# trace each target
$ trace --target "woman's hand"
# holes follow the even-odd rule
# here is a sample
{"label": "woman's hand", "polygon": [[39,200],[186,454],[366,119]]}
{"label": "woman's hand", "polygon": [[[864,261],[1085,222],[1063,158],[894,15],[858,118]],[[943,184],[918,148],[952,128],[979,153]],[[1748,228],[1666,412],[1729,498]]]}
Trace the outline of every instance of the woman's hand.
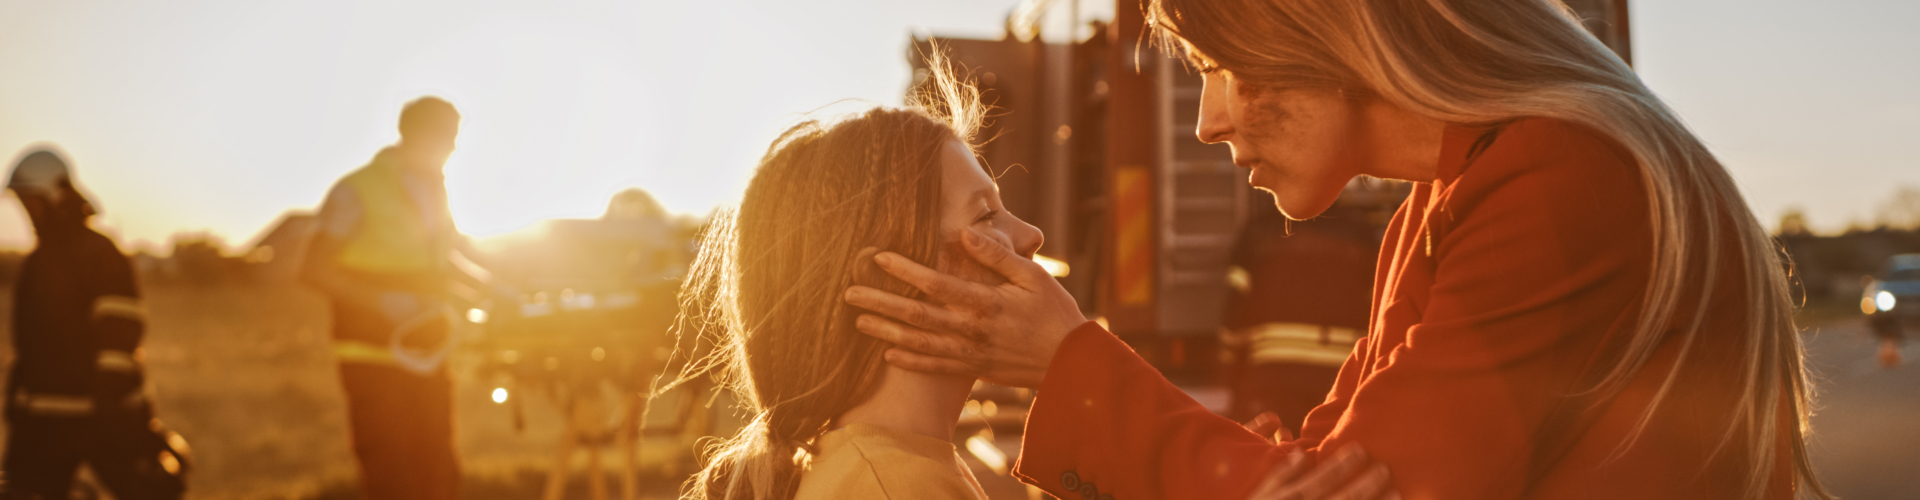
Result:
{"label": "woman's hand", "polygon": [[1295,451],[1273,469],[1248,498],[1250,500],[1397,500],[1402,497],[1392,488],[1390,473],[1385,466],[1374,461],[1356,444],[1348,444],[1319,464],[1310,466],[1303,452]]}
{"label": "woman's hand", "polygon": [[1291,441],[1295,439],[1292,433],[1283,423],[1276,413],[1268,411],[1258,415],[1252,420],[1242,424],[1243,427],[1275,444],[1286,441]]}
{"label": "woman's hand", "polygon": [[996,286],[973,283],[929,268],[887,251],[874,256],[880,268],[912,285],[945,305],[928,304],[864,286],[849,287],[844,298],[849,304],[885,315],[862,315],[855,321],[859,331],[896,345],[884,355],[889,364],[916,371],[973,376],[1003,385],[1032,388],[1039,386],[1055,353],[1070,331],[1087,321],[1074,300],[1040,265],[969,229],[961,236],[970,255],[986,267],[1006,277],[1009,282]]}

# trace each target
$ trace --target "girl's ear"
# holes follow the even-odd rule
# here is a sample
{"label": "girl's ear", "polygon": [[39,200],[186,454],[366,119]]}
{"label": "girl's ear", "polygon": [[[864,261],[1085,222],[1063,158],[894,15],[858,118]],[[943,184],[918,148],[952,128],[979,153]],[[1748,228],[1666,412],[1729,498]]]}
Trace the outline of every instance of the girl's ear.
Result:
{"label": "girl's ear", "polygon": [[910,285],[886,272],[877,265],[873,258],[883,250],[876,247],[865,247],[856,253],[854,260],[849,267],[851,284],[873,288],[894,293],[899,293],[913,289]]}
{"label": "girl's ear", "polygon": [[924,297],[917,288],[885,271],[874,261],[874,257],[883,250],[877,247],[865,247],[856,253],[854,260],[849,267],[850,285],[860,285],[915,299],[925,300],[936,304],[940,303]]}

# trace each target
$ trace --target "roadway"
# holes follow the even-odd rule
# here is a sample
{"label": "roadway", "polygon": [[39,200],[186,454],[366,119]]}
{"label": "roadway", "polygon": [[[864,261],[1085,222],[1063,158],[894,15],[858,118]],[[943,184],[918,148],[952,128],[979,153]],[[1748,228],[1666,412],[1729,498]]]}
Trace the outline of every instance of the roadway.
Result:
{"label": "roadway", "polygon": [[[1846,500],[1920,499],[1920,342],[1909,342],[1902,351],[1907,362],[1892,369],[1882,368],[1875,360],[1877,345],[1860,318],[1839,319],[1807,328],[1805,344],[1817,391],[1811,448],[1817,469],[1831,491]],[[1920,336],[1910,331],[1909,338]]]}

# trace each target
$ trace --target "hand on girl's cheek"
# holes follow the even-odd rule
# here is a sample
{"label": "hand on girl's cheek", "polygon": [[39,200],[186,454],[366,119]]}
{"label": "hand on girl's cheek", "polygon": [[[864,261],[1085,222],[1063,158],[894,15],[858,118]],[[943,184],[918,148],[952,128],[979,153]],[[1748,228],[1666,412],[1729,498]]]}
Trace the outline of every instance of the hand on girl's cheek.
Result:
{"label": "hand on girl's cheek", "polygon": [[[956,234],[946,240],[939,254],[936,269],[968,281],[994,286],[1006,283],[1007,279],[974,259],[966,247],[961,234]],[[993,244],[1006,245],[995,237]]]}

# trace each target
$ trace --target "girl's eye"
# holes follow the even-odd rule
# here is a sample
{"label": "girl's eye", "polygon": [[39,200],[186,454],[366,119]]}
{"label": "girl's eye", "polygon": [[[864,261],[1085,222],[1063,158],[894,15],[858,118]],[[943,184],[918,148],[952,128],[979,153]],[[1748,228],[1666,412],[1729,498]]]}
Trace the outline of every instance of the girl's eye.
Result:
{"label": "girl's eye", "polygon": [[990,210],[984,214],[980,217],[975,220],[974,223],[978,223],[991,221],[999,212],[998,210]]}

